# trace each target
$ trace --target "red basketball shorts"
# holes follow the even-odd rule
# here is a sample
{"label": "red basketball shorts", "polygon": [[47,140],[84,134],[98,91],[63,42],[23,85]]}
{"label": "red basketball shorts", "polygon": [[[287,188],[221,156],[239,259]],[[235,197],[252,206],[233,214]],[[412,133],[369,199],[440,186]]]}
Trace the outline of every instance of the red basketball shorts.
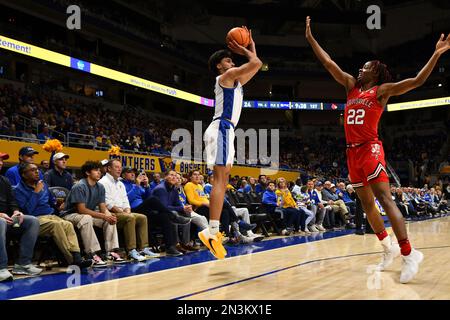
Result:
{"label": "red basketball shorts", "polygon": [[347,162],[349,173],[349,179],[353,187],[356,188],[380,182],[389,182],[389,178],[386,169],[385,155],[381,141],[370,141],[358,146],[347,147]]}

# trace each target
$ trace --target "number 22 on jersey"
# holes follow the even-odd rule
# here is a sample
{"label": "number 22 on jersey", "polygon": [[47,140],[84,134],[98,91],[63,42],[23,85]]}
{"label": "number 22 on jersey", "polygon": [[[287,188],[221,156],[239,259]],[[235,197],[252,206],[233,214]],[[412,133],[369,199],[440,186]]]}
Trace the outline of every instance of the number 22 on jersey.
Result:
{"label": "number 22 on jersey", "polygon": [[349,109],[348,112],[347,120],[347,124],[355,124],[360,125],[364,124],[365,109]]}

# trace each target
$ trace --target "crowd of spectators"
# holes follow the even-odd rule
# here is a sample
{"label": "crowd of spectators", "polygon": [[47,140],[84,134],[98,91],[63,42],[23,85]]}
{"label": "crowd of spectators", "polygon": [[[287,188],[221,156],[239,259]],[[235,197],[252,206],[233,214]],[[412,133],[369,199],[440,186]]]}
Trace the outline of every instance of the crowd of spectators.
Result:
{"label": "crowd of spectators", "polygon": [[[117,159],[101,162],[87,161],[81,168],[82,176],[75,180],[67,170],[70,155],[58,152],[51,157],[52,168],[43,173],[34,162],[35,150],[31,147],[24,147],[19,150],[19,164],[7,170],[5,176],[0,176],[1,187],[0,204],[4,213],[0,213],[0,281],[13,279],[13,274],[33,276],[40,274],[44,270],[33,264],[33,250],[38,237],[51,237],[64,258],[64,263],[77,265],[82,268],[102,268],[108,265],[107,261],[115,265],[129,261],[142,261],[147,258],[158,258],[162,247],[167,256],[178,256],[202,249],[196,239],[197,232],[206,228],[209,215],[209,201],[214,175],[204,175],[199,171],[192,171],[184,176],[172,170],[162,173],[154,173],[149,177],[145,172],[122,166],[121,161]],[[230,177],[221,218],[221,229],[226,235],[225,242],[231,245],[252,243],[263,240],[264,236],[253,231],[258,225],[252,223],[254,217],[260,218],[262,212],[271,217],[263,221],[272,223],[270,231],[272,235],[287,236],[293,235],[305,236],[346,229],[355,229],[359,235],[364,233],[365,224],[361,206],[357,205],[357,196],[351,184],[342,182],[335,184],[328,180],[315,179],[288,181],[281,176],[275,179],[262,175],[258,177]],[[424,185],[422,189],[408,187],[398,188],[392,186],[392,198],[406,219],[442,216],[450,214],[450,185],[448,179],[431,186]],[[23,232],[19,256],[10,273],[6,253],[6,232],[12,232],[8,226],[14,224],[15,232]],[[163,238],[159,246],[150,237],[156,225],[160,227]],[[94,225],[103,230],[104,244],[99,243]],[[9,155],[0,151],[0,171]],[[237,207],[238,199],[249,199],[246,205]],[[383,208],[379,206],[380,213],[384,215]],[[119,241],[118,232],[124,235]],[[75,231],[78,227],[79,236]]]}
{"label": "crowd of spectators", "polygon": [[[122,151],[168,156],[174,145],[170,138],[174,129],[184,128],[193,133],[193,123],[188,121],[160,118],[139,108],[127,106],[120,111],[111,110],[96,102],[87,103],[74,98],[66,98],[47,90],[38,94],[8,85],[1,85],[0,90],[0,135],[15,137],[23,141],[44,143],[48,138],[56,138],[74,147],[108,150],[113,146],[119,146]],[[345,139],[321,132],[316,135],[305,137],[284,136],[280,138],[280,151],[279,168],[300,171],[304,184],[309,177],[326,178],[336,183],[347,179],[348,175],[345,152]],[[413,135],[395,138],[389,150],[388,160],[413,160],[419,185],[425,183],[425,173],[429,173],[431,168],[437,169],[436,157],[447,136],[445,133],[436,135],[422,136]],[[248,163],[248,165],[260,165],[259,161]]]}

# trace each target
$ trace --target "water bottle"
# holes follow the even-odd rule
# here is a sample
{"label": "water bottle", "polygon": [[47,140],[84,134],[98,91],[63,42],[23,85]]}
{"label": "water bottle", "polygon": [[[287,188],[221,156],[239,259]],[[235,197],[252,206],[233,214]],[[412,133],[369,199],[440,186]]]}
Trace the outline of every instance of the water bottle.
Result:
{"label": "water bottle", "polygon": [[16,228],[20,227],[20,220],[18,216],[14,216],[16,217],[13,217],[13,227]]}

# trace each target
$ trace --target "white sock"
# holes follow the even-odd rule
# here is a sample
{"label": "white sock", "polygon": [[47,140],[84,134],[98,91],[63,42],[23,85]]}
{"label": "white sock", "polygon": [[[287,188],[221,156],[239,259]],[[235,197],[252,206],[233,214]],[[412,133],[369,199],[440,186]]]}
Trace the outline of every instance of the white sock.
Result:
{"label": "white sock", "polygon": [[389,251],[391,247],[392,244],[391,239],[391,238],[388,234],[388,236],[384,238],[381,242],[382,245],[385,250],[385,251]]}
{"label": "white sock", "polygon": [[219,220],[210,220],[209,225],[209,231],[211,235],[216,235],[219,231],[219,226],[220,224]]}

